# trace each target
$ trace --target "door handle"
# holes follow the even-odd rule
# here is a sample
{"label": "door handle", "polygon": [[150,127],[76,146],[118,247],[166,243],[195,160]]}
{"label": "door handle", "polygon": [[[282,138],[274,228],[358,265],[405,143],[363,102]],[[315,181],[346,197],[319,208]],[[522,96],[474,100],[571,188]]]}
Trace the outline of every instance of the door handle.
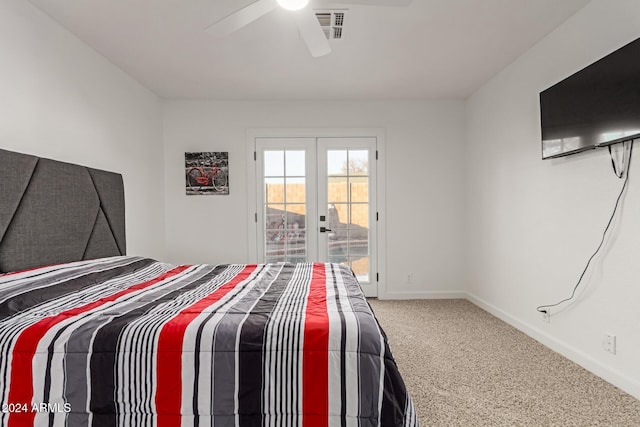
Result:
{"label": "door handle", "polygon": [[321,233],[328,232],[332,231],[332,230],[325,227],[320,227],[320,231]]}

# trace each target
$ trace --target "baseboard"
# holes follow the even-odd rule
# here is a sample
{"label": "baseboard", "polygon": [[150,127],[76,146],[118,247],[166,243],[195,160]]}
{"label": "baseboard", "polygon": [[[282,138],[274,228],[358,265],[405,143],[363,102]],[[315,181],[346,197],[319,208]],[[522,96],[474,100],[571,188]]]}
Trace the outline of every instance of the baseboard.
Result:
{"label": "baseboard", "polygon": [[417,292],[402,292],[378,293],[378,299],[383,300],[398,300],[421,299],[466,299],[467,295],[465,292],[435,291],[421,291]]}
{"label": "baseboard", "polygon": [[531,337],[556,352],[560,354],[636,398],[640,400],[640,382],[631,380],[626,376],[618,371],[602,363],[585,353],[558,340],[547,333],[539,329],[519,320],[506,312],[470,293],[464,293],[464,298]]}

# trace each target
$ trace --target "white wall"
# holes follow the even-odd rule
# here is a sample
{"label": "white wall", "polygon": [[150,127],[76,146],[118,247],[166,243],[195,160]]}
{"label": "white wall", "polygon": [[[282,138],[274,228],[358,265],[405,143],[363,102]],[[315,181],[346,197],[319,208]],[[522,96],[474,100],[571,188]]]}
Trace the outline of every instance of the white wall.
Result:
{"label": "white wall", "polygon": [[158,98],[69,33],[25,0],[3,0],[0,4],[0,148],[7,149],[118,172],[124,175],[126,196],[128,253],[164,258],[164,185],[161,112]]}
{"label": "white wall", "polygon": [[[200,101],[164,101],[164,126],[166,185],[166,207],[168,259],[172,262],[244,262],[248,261],[247,244],[247,172],[246,149],[246,130],[250,128],[386,128],[387,285],[388,297],[438,296],[440,292],[457,292],[463,288],[464,261],[461,257],[464,234],[463,190],[464,182],[460,160],[463,151],[464,123],[464,103],[455,101],[410,102],[259,102]],[[228,151],[230,162],[230,196],[186,196],[184,186],[184,155],[185,151]],[[414,273],[413,285],[406,284],[406,270]]]}
{"label": "white wall", "polygon": [[[543,324],[535,306],[555,302],[569,296],[588,259],[598,244],[622,184],[613,174],[606,149],[555,160],[541,160],[538,100],[539,92],[640,36],[640,3],[636,0],[595,0],[497,76],[468,100],[467,144],[469,244],[468,291],[474,301],[640,399],[640,308],[640,150],[637,146],[630,184],[620,217],[609,240],[587,276],[576,302],[563,311],[553,313],[549,324]],[[618,342],[617,356],[603,351],[602,340],[605,333],[616,334]]]}

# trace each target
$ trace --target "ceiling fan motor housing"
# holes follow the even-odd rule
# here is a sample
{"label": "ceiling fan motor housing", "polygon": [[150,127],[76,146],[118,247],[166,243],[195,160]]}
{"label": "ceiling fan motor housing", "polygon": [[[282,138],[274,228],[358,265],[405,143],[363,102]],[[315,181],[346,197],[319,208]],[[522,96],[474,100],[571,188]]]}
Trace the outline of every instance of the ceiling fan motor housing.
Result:
{"label": "ceiling fan motor housing", "polygon": [[302,9],[307,6],[309,0],[277,0],[278,4],[285,9],[290,10],[298,10]]}

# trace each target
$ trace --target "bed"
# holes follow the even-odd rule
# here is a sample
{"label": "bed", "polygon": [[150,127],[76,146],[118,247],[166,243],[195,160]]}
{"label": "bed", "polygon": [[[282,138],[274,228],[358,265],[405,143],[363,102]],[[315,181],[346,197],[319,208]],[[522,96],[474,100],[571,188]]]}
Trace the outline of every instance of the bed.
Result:
{"label": "bed", "polygon": [[173,265],[142,257],[126,255],[124,224],[124,192],[121,175],[0,150],[0,367],[0,426],[17,426],[418,426],[415,412],[385,338],[352,272],[344,265],[324,263],[276,264]]}

